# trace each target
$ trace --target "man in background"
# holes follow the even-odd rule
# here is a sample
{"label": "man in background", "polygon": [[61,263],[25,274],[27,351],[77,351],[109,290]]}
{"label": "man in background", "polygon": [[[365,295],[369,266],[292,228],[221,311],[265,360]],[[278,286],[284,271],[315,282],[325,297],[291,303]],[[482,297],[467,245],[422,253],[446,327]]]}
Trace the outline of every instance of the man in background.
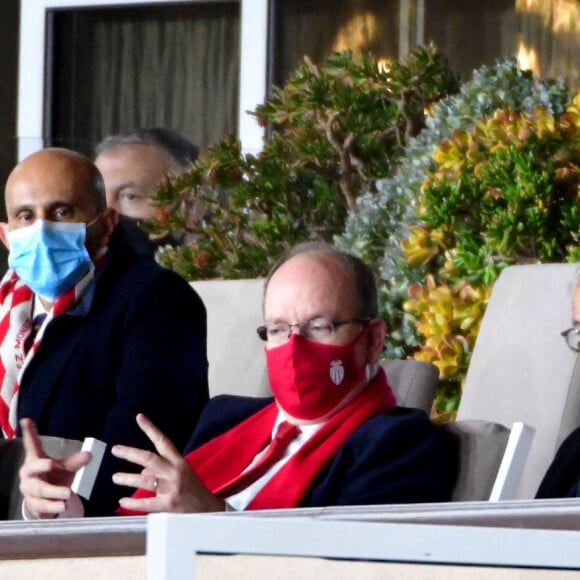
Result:
{"label": "man in background", "polygon": [[[95,164],[103,176],[108,206],[114,208],[120,215],[137,223],[155,218],[157,208],[154,197],[156,187],[160,186],[169,177],[186,171],[198,157],[198,148],[179,134],[171,130],[162,128],[151,128],[107,137],[96,146]],[[134,245],[142,252],[152,252],[161,245],[179,245],[185,240],[182,232],[169,232],[165,235],[151,240],[151,244],[139,239],[139,232],[134,235]],[[130,233],[134,233],[133,228],[125,224],[122,217],[121,223]]]}

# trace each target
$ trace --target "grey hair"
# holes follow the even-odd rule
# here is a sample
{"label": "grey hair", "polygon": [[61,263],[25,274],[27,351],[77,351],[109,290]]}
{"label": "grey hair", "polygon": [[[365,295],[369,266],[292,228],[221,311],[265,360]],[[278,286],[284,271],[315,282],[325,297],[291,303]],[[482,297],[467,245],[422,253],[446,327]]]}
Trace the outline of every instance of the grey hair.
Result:
{"label": "grey hair", "polygon": [[104,152],[119,146],[132,145],[151,145],[156,146],[164,150],[168,155],[172,161],[180,171],[186,171],[189,167],[197,158],[199,154],[198,147],[178,133],[169,129],[161,128],[144,128],[131,132],[122,134],[110,135],[97,144],[95,148],[95,157]]}
{"label": "grey hair", "polygon": [[356,316],[360,318],[375,318],[379,317],[378,294],[376,279],[370,267],[359,258],[323,242],[306,242],[297,245],[285,251],[269,272],[264,285],[263,306],[268,285],[275,272],[286,262],[297,255],[306,254],[321,254],[328,255],[344,266],[352,282],[355,296]]}

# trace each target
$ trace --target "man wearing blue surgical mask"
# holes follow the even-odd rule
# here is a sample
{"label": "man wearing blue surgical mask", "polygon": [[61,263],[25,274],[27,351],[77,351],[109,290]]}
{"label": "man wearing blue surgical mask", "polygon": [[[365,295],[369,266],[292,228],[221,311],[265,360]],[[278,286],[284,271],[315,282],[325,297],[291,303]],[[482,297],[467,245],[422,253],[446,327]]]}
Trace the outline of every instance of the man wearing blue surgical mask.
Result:
{"label": "man wearing blue surgical mask", "polygon": [[[151,258],[136,255],[117,226],[118,216],[114,208],[107,208],[102,176],[96,166],[83,156],[68,150],[52,148],[35,153],[17,165],[6,182],[7,223],[1,224],[0,234],[9,251],[9,270],[0,283],[0,425],[4,438],[19,436],[19,419],[32,418],[40,434],[77,439],[96,437],[111,445],[118,443],[141,445],[148,443],[133,420],[136,410],[155,416],[178,447],[184,444],[207,397],[206,322],[204,305],[189,285],[175,274],[159,267]],[[91,501],[83,507],[86,515],[110,515],[120,494],[111,483],[111,474],[119,469],[118,460],[106,453]],[[68,465],[56,461],[48,470],[38,473],[39,482],[61,481]],[[63,497],[63,513],[70,507]],[[27,514],[34,517],[34,505]]]}
{"label": "man wearing blue surgical mask", "polygon": [[[96,256],[108,243],[118,220],[117,212],[102,206],[103,186],[95,167],[79,163],[76,176],[72,173],[68,179],[59,179],[59,174],[65,172],[75,155],[51,152],[46,150],[17,166],[8,179],[6,186],[6,200],[8,223],[2,228],[3,240],[9,249],[9,265],[38,297],[47,312],[56,299],[95,268],[90,256]],[[91,185],[82,191],[72,183],[76,179]],[[48,159],[53,165],[51,172],[47,173],[43,169]],[[54,176],[54,182],[49,181]]]}

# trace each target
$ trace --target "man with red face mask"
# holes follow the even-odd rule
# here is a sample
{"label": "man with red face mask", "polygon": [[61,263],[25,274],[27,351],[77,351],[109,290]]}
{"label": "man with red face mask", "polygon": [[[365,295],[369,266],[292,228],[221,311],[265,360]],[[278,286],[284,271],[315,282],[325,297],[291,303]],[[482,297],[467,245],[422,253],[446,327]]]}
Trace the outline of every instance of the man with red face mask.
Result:
{"label": "man with red face mask", "polygon": [[308,244],[296,247],[275,266],[266,281],[264,303],[265,324],[258,329],[259,337],[265,340],[269,378],[274,400],[227,396],[216,397],[207,404],[190,442],[191,451],[184,459],[161,432],[142,414],[136,420],[155,446],[159,455],[123,446],[114,446],[113,454],[143,467],[140,474],[116,473],[113,479],[117,484],[141,488],[133,496],[120,499],[121,514],[165,511],[190,512],[409,502],[449,501],[455,480],[458,459],[455,442],[436,428],[421,410],[398,408],[379,361],[386,332],[385,322],[378,318],[377,289],[371,270],[357,258],[325,245]]}

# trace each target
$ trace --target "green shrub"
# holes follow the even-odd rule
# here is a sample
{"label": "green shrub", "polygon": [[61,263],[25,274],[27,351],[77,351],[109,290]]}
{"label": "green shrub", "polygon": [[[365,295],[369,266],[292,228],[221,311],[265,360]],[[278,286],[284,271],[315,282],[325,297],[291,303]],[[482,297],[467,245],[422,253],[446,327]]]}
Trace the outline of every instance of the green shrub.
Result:
{"label": "green shrub", "polygon": [[436,413],[452,414],[457,407],[470,354],[494,281],[503,267],[524,261],[578,260],[579,200],[578,97],[573,104],[563,80],[537,81],[510,59],[475,71],[471,80],[460,86],[444,59],[432,47],[419,49],[404,63],[383,72],[371,56],[355,63],[350,53],[336,54],[319,66],[306,59],[288,83],[252,113],[269,132],[260,155],[245,155],[236,139],[226,138],[204,152],[191,171],[176,177],[158,191],[158,221],[149,228],[159,233],[167,229],[184,229],[192,239],[186,247],[163,250],[159,260],[190,280],[215,277],[234,278],[263,276],[284,249],[306,239],[333,240],[338,246],[360,255],[378,273],[383,311],[390,330],[384,356],[391,358],[413,357],[434,362],[440,369],[441,389],[436,401]]}
{"label": "green shrub", "polygon": [[513,111],[532,112],[537,105],[544,105],[553,114],[561,114],[569,97],[564,80],[539,81],[533,78],[531,72],[519,70],[514,59],[500,61],[494,66],[484,66],[473,72],[472,79],[462,84],[459,92],[443,99],[432,106],[423,131],[410,140],[398,170],[395,174],[377,182],[375,188],[362,193],[357,200],[357,210],[348,215],[344,233],[334,239],[337,245],[358,255],[374,267],[379,276],[383,314],[390,328],[384,355],[389,358],[402,358],[412,355],[424,342],[417,328],[417,319],[411,314],[405,312],[402,305],[409,296],[409,286],[425,279],[425,273],[421,268],[409,267],[402,254],[401,241],[409,236],[411,227],[420,223],[417,201],[423,184],[435,169],[434,152],[442,140],[451,136],[455,130],[473,127],[476,122],[490,115],[498,108],[504,106]]}
{"label": "green shrub", "polygon": [[[408,141],[423,128],[426,108],[450,92],[458,90],[458,80],[432,46],[417,50],[402,64],[395,64],[387,71],[381,69],[370,55],[356,63],[349,52],[333,55],[322,65],[314,65],[307,57],[289,81],[253,113],[261,125],[270,129],[261,154],[253,156],[242,152],[239,142],[232,138],[224,139],[204,152],[191,171],[170,180],[169,184],[158,191],[159,212],[156,224],[150,227],[156,234],[168,230],[185,230],[192,240],[185,248],[164,248],[159,261],[190,279],[219,277],[240,278],[264,275],[284,249],[304,240],[320,239],[329,241],[342,232],[348,213],[354,211],[360,191],[374,191],[376,180],[393,173],[398,166]],[[205,208],[204,220],[200,221],[191,218],[199,213],[200,206]]]}
{"label": "green shrub", "polygon": [[419,204],[422,225],[414,227],[402,246],[407,262],[428,274],[424,283],[410,287],[410,298],[405,304],[405,310],[417,320],[417,327],[423,338],[421,347],[415,358],[434,362],[439,368],[443,389],[437,402],[439,411],[451,412],[456,409],[471,353],[492,285],[503,268],[510,265],[534,262],[580,261],[580,92],[561,114],[551,114],[545,106],[537,106],[531,114],[499,109],[491,116],[476,123],[471,129],[455,131],[451,137],[442,141],[434,153],[435,167],[423,184]]}

